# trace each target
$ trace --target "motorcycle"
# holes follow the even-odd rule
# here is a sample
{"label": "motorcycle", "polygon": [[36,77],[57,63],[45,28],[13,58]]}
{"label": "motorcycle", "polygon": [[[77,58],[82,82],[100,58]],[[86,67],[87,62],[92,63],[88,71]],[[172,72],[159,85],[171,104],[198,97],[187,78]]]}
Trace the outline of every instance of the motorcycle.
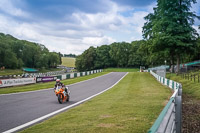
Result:
{"label": "motorcycle", "polygon": [[68,88],[68,87],[57,86],[55,90],[54,91],[56,95],[58,97],[58,101],[61,105],[64,101],[68,102],[70,97],[70,92]]}

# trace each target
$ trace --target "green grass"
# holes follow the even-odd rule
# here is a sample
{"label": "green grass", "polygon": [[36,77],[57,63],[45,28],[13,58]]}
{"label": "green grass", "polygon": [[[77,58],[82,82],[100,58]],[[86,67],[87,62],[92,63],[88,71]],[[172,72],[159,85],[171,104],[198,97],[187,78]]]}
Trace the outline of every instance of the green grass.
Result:
{"label": "green grass", "polygon": [[180,74],[179,76],[176,76],[176,74],[167,74],[167,75],[166,77],[171,79],[172,80],[176,81],[182,84],[183,92],[183,93],[198,99],[200,99],[200,83],[188,80],[189,79],[185,79],[181,78]]}
{"label": "green grass", "polygon": [[138,72],[139,70],[139,68],[108,68],[104,69],[104,72]]}
{"label": "green grass", "polygon": [[[22,92],[31,91],[45,89],[49,88],[53,88],[55,84],[55,81],[51,82],[43,83],[32,84],[30,85],[18,86],[6,88],[1,88],[0,90],[0,94],[4,94],[13,93]],[[100,72],[102,73],[98,73],[90,75],[85,76],[72,79],[62,80],[61,82],[65,84],[66,85],[72,84],[78,82],[89,79],[104,75],[105,74],[109,73],[107,72]]]}
{"label": "green grass", "polygon": [[62,65],[64,66],[71,67],[75,67],[75,62],[76,58],[68,57],[62,57]]}
{"label": "green grass", "polygon": [[[22,70],[23,69],[7,69],[3,70],[0,70],[0,76],[7,75],[20,75],[24,73]],[[60,71],[63,69],[51,68],[49,69],[43,69],[39,70],[39,73],[43,73],[53,71]]]}
{"label": "green grass", "polygon": [[43,69],[39,70],[39,73],[43,73],[55,71],[60,71],[64,69],[56,68],[50,68],[48,69]]}
{"label": "green grass", "polygon": [[116,86],[102,94],[78,106],[60,114],[53,117],[43,122],[22,131],[22,133],[52,133],[56,132],[67,133],[65,132],[74,133],[125,133],[146,133],[150,128],[156,119],[159,115],[166,103],[171,93],[170,89],[167,88],[159,83],[148,73],[129,73],[124,79],[119,82]]}
{"label": "green grass", "polygon": [[23,74],[23,71],[20,69],[6,69],[4,70],[0,70],[0,74],[1,76],[6,75],[18,75]]}

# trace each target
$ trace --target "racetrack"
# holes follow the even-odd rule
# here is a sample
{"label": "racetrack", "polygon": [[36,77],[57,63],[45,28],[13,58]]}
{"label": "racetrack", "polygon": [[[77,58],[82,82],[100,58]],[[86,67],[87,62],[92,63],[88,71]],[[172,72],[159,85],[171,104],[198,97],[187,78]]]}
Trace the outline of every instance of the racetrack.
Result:
{"label": "racetrack", "polygon": [[19,126],[48,114],[79,102],[85,99],[98,93],[103,91],[112,86],[122,78],[126,73],[124,72],[116,72],[114,73],[110,73],[106,75],[86,81],[75,84],[69,86],[69,88],[71,92],[70,96],[70,101],[66,103],[60,104],[58,103],[57,98],[54,93],[52,89],[45,90],[26,93],[12,94],[4,95],[0,95],[0,132],[3,132]]}

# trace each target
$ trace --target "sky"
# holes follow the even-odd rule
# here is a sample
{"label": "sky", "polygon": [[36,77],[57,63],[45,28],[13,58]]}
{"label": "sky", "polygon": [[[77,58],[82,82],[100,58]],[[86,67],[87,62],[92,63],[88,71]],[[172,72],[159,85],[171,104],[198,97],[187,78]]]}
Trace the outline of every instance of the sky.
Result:
{"label": "sky", "polygon": [[[19,39],[39,43],[44,45],[51,51],[60,52],[63,54],[70,54],[70,53],[78,55],[91,46],[97,47],[103,45],[108,45],[114,42],[121,42],[123,41],[130,42],[143,39],[142,36],[142,28],[145,22],[144,17],[149,14],[153,12],[153,7],[156,7],[156,0],[0,0],[0,32],[11,35]],[[193,7],[190,9],[200,16],[200,0],[197,0],[196,4],[191,6]],[[193,26],[196,30],[200,24],[200,20],[195,20],[195,25]]]}

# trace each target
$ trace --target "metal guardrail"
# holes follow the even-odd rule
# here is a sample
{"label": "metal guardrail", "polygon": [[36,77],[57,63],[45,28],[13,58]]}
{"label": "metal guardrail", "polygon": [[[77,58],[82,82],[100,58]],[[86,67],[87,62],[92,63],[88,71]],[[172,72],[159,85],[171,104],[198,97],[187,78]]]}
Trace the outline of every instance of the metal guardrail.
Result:
{"label": "metal guardrail", "polygon": [[15,79],[17,78],[9,79],[0,79],[0,88],[13,86],[20,85],[31,84],[35,83],[44,82],[54,81],[58,78],[62,80],[74,78],[79,77],[81,77],[86,75],[90,75],[96,73],[102,72],[102,69],[97,69],[99,70],[94,70],[82,72],[74,73],[69,73],[51,76],[47,76],[45,77],[41,75],[38,76],[40,77],[28,78],[19,78]]}
{"label": "metal guardrail", "polygon": [[162,111],[159,116],[156,120],[153,125],[148,132],[149,133],[181,133],[182,110],[181,111],[182,101],[182,86],[181,84],[176,82],[162,77],[158,75],[151,71],[149,72],[160,82],[165,85],[166,85],[171,88],[174,92],[167,104]]}
{"label": "metal guardrail", "polygon": [[67,72],[64,70],[60,71],[55,71],[43,73],[26,73],[19,75],[6,75],[0,76],[0,79],[4,79],[17,78],[22,78],[26,77],[24,78],[31,77],[43,77],[57,75],[65,74]]}

